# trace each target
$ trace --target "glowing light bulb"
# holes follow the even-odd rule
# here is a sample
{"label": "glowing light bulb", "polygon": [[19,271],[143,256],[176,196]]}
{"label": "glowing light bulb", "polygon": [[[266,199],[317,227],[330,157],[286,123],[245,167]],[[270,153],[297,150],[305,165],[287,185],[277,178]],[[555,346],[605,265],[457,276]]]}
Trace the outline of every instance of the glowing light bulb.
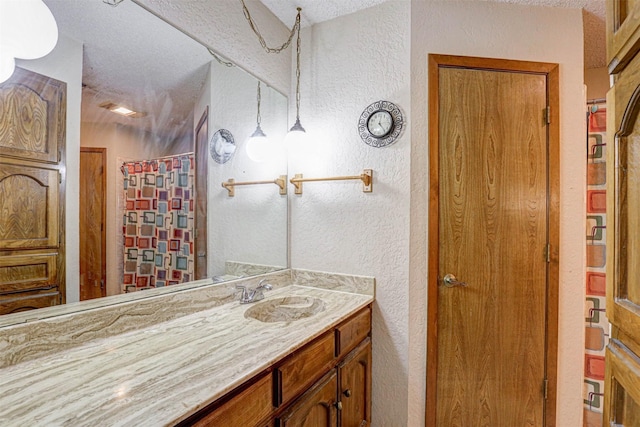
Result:
{"label": "glowing light bulb", "polygon": [[262,162],[268,160],[271,154],[271,145],[266,135],[262,130],[259,124],[256,129],[247,142],[246,149],[247,154],[251,160],[258,162]]}

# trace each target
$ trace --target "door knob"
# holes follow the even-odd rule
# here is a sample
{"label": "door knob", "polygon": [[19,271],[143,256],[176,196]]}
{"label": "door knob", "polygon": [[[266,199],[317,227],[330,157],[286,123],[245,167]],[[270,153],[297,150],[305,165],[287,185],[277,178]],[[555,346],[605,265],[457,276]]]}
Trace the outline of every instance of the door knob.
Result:
{"label": "door knob", "polygon": [[456,277],[452,274],[446,274],[443,279],[444,285],[447,287],[454,287],[458,286],[461,287],[465,287],[469,285],[466,282],[458,281]]}

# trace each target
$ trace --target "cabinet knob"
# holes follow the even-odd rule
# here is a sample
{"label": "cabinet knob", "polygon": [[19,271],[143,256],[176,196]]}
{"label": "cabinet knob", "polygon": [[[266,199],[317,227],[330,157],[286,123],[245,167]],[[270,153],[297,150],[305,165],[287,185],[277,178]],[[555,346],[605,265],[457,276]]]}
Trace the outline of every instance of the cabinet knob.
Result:
{"label": "cabinet knob", "polygon": [[350,389],[347,389],[343,392],[344,396],[349,397],[350,397],[352,393]]}
{"label": "cabinet knob", "polygon": [[338,410],[342,410],[342,408],[343,406],[341,401],[337,401],[335,405]]}

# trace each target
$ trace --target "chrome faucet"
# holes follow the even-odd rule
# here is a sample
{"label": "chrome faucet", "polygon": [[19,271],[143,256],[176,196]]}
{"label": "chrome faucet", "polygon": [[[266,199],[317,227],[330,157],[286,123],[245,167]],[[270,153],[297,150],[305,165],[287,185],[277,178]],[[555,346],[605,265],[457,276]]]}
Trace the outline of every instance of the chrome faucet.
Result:
{"label": "chrome faucet", "polygon": [[258,285],[255,289],[250,289],[246,286],[240,285],[236,285],[236,288],[242,291],[240,297],[240,303],[243,304],[255,302],[264,299],[264,295],[263,290],[272,290],[272,285],[265,283],[267,279],[262,279]]}

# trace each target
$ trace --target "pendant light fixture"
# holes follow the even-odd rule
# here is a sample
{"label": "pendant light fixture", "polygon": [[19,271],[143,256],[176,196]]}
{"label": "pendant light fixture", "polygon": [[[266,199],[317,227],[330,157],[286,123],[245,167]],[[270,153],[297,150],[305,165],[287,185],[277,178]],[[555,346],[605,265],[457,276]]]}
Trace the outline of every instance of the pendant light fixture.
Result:
{"label": "pendant light fixture", "polygon": [[307,138],[306,130],[305,130],[300,121],[300,50],[301,45],[300,32],[300,22],[301,8],[297,7],[297,11],[296,22],[294,26],[297,32],[296,49],[296,120],[285,138],[285,144],[289,147],[298,144],[305,143]]}
{"label": "pendant light fixture", "polygon": [[256,162],[261,162],[267,160],[270,154],[270,146],[269,141],[261,126],[261,117],[260,113],[261,101],[261,82],[258,80],[257,89],[257,114],[256,119],[257,127],[247,142],[246,151],[250,159]]}
{"label": "pendant light fixture", "polygon": [[293,36],[297,34],[296,45],[296,121],[287,134],[285,138],[285,145],[290,148],[297,147],[307,140],[307,134],[300,121],[300,60],[301,40],[300,36],[301,18],[301,8],[297,6],[297,12],[295,22],[290,32],[288,39],[281,46],[274,48],[267,46],[265,39],[261,34],[256,24],[253,20],[244,0],[241,0],[245,17],[248,22],[251,29],[255,34],[264,50],[268,53],[279,53],[288,48],[291,43]]}
{"label": "pendant light fixture", "polygon": [[54,16],[42,0],[26,0],[14,1],[0,0],[0,83],[8,79],[13,73],[15,66],[15,58],[31,60],[42,57],[51,52],[57,43],[58,35],[58,29]]}

